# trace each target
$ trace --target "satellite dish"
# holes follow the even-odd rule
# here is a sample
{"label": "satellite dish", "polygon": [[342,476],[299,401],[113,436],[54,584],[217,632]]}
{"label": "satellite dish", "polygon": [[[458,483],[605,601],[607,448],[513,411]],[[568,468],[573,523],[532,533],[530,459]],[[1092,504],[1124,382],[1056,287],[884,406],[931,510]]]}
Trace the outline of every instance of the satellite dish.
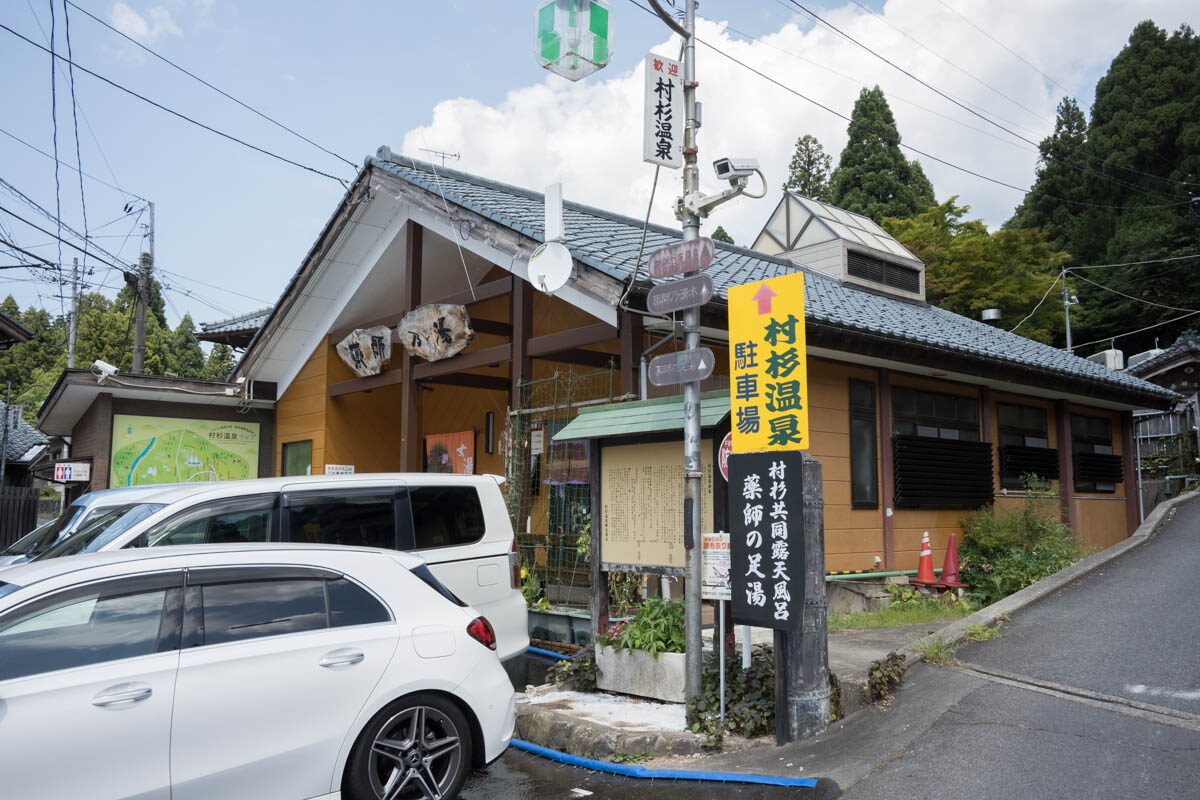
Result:
{"label": "satellite dish", "polygon": [[529,281],[539,290],[545,293],[551,293],[563,287],[571,276],[573,265],[573,260],[568,248],[559,242],[551,241],[543,244],[534,251],[528,261],[527,274]]}

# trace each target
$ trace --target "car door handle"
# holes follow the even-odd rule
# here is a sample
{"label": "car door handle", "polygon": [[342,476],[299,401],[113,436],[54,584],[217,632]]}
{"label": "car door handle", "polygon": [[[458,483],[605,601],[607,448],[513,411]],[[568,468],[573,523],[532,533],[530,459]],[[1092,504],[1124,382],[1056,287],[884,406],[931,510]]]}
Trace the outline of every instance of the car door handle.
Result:
{"label": "car door handle", "polygon": [[320,666],[329,668],[355,665],[363,661],[365,657],[362,651],[347,649],[338,649],[328,652],[319,662]]}
{"label": "car door handle", "polygon": [[148,699],[152,694],[152,687],[136,684],[121,684],[106,689],[94,696],[92,704],[98,707],[106,707],[123,704],[131,704]]}

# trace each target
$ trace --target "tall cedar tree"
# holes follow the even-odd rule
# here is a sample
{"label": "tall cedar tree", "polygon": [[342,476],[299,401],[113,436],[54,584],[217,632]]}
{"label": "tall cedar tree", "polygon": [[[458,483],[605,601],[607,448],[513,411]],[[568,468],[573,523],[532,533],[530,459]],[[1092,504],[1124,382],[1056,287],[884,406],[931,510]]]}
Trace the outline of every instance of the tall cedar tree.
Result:
{"label": "tall cedar tree", "polygon": [[[925,263],[927,300],[940,307],[977,320],[983,309],[1000,308],[1005,328],[1011,328],[1034,309],[1054,281],[1060,265],[1067,260],[1069,255],[1056,249],[1038,229],[1005,229],[989,232],[982,221],[965,219],[969,207],[956,205],[957,197],[907,219],[889,218],[882,223],[886,230]],[[1019,333],[1029,338],[1049,343],[1062,328],[1062,310],[1047,302],[1021,326]]]}
{"label": "tall cedar tree", "polygon": [[841,154],[838,166],[832,175],[831,196],[834,205],[869,217],[878,223],[887,217],[910,218],[935,204],[933,187],[918,162],[906,160],[899,146],[901,139],[892,113],[882,90],[877,86],[871,90],[863,89],[854,107],[848,129],[848,142]]}
{"label": "tall cedar tree", "polygon": [[830,178],[832,167],[832,159],[824,150],[820,142],[813,135],[805,134],[797,140],[792,158],[788,168],[788,177],[783,186],[784,190],[825,202],[831,202]]}
{"label": "tall cedar tree", "polygon": [[1054,132],[1039,143],[1040,160],[1035,183],[1005,227],[1011,229],[1040,228],[1056,248],[1070,250],[1073,243],[1076,221],[1087,197],[1082,177],[1086,172],[1088,156],[1085,151],[1087,145],[1088,125],[1083,112],[1073,98],[1065,98],[1059,103]]}
{"label": "tall cedar tree", "polygon": [[716,241],[731,244],[735,244],[733,237],[728,234],[722,226],[718,226],[711,235],[711,238]]}

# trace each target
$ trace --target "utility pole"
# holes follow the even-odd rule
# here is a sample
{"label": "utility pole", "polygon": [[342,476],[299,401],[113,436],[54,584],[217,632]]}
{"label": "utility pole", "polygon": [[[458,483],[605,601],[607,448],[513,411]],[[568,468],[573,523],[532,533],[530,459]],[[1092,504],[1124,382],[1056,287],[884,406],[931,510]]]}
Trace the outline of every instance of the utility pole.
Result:
{"label": "utility pole", "polygon": [[143,374],[146,348],[146,317],[154,256],[154,204],[149,202],[148,251],[141,254],[136,286],[135,327],[132,361],[132,374]]}
{"label": "utility pole", "polygon": [[1060,275],[1062,286],[1062,291],[1064,310],[1066,345],[1066,350],[1068,354],[1073,354],[1072,337],[1070,325],[1070,310],[1071,301],[1066,279],[1067,274],[1064,266]]}
{"label": "utility pole", "polygon": [[68,369],[73,368],[75,364],[75,357],[77,322],[78,308],[78,257],[73,260],[71,298],[71,310],[69,324],[68,359],[67,364]]}

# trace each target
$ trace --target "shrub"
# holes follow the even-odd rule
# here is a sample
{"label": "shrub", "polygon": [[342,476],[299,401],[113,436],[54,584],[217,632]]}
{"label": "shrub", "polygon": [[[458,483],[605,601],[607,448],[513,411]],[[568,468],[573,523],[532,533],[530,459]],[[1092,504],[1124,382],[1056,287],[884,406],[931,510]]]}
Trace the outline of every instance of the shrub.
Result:
{"label": "shrub", "polygon": [[883,659],[878,660],[869,665],[867,682],[863,687],[863,692],[868,703],[874,703],[888,696],[893,688],[899,685],[904,678],[907,668],[907,664],[904,657],[895,652],[891,652]]}
{"label": "shrub", "polygon": [[586,649],[581,651],[569,660],[560,660],[547,671],[547,678],[553,681],[556,687],[561,689],[568,681],[574,690],[585,692],[595,690],[597,681],[597,669],[593,653]]}
{"label": "shrub", "polygon": [[724,732],[720,731],[720,700],[719,659],[707,652],[703,672],[701,697],[687,708],[687,721],[690,731],[704,733],[728,733],[748,737],[764,735],[774,731],[775,707],[774,703],[775,667],[772,647],[760,644],[753,648],[750,667],[747,671],[742,669],[740,653],[726,653],[726,721]]}
{"label": "shrub", "polygon": [[1057,503],[1046,497],[1045,485],[1028,480],[1026,498],[1022,507],[994,513],[986,508],[975,512],[964,521],[964,539],[959,551],[961,579],[968,584],[971,598],[982,605],[990,604],[1070,565],[1082,556],[1082,547],[1068,526],[1059,519]]}
{"label": "shrub", "polygon": [[611,647],[615,650],[631,649],[644,650],[656,658],[660,652],[683,653],[685,648],[685,618],[683,602],[679,600],[666,601],[659,597],[652,597],[647,599],[641,611],[632,619],[618,624],[595,640],[600,644]]}
{"label": "shrub", "polygon": [[529,608],[543,611],[550,607],[538,574],[536,564],[524,560],[520,569],[521,582],[520,590]]}

